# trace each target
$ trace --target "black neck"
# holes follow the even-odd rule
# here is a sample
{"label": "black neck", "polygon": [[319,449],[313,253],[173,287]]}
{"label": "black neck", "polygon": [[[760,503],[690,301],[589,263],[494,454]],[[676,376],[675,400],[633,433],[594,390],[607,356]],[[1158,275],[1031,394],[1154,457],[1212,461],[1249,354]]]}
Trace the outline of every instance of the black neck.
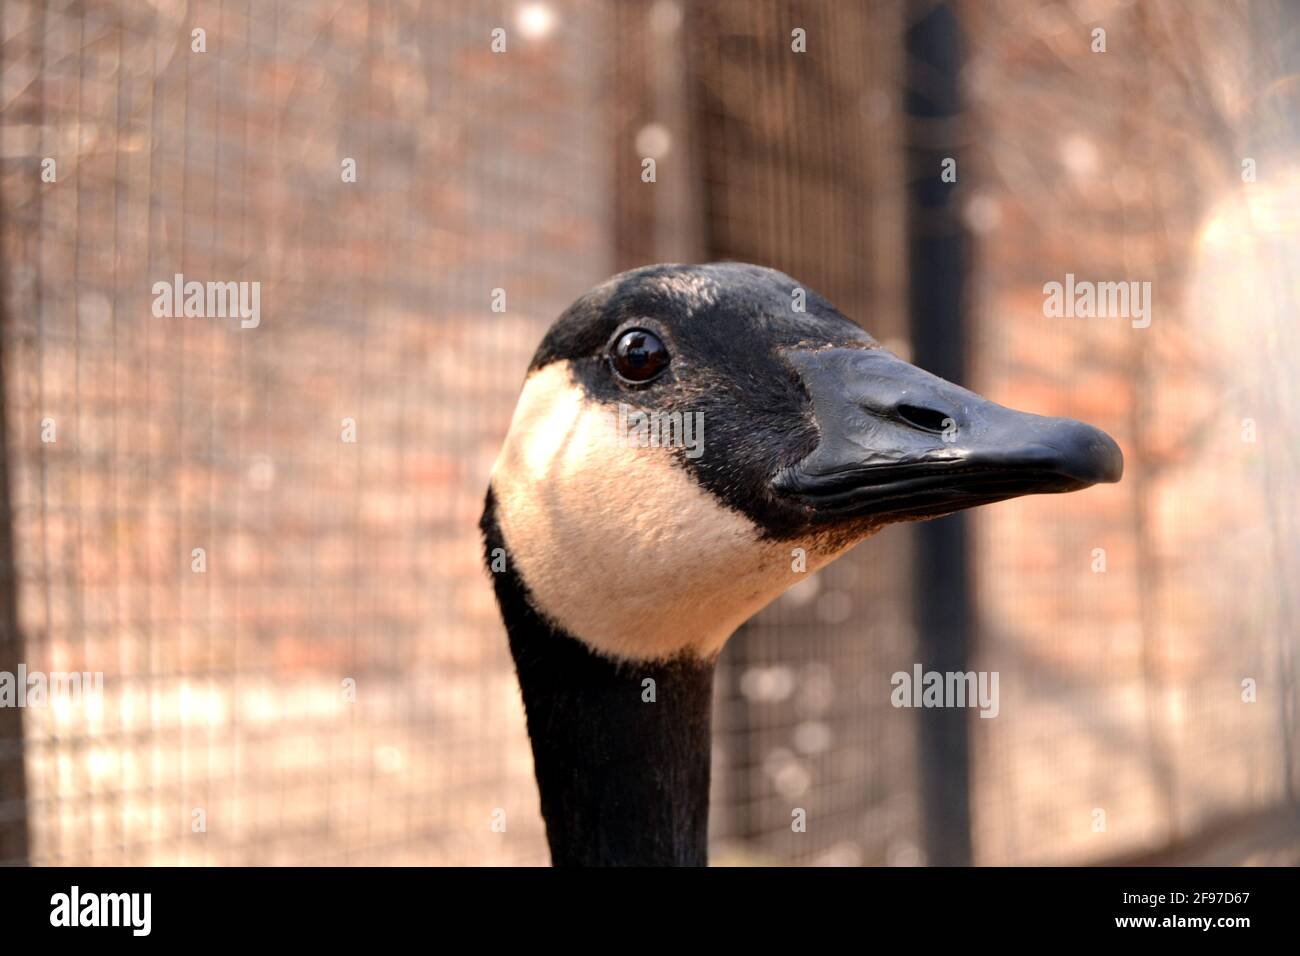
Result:
{"label": "black neck", "polygon": [[[495,590],[506,625],[522,691],[552,861],[556,865],[706,865],[711,731],[712,663],[689,658],[646,664],[619,664],[593,653],[583,643],[547,623],[530,605],[527,590],[507,559],[507,569],[493,574]],[[482,522],[489,565],[495,548],[505,549],[490,490]],[[653,681],[653,702],[649,701],[648,679]]]}

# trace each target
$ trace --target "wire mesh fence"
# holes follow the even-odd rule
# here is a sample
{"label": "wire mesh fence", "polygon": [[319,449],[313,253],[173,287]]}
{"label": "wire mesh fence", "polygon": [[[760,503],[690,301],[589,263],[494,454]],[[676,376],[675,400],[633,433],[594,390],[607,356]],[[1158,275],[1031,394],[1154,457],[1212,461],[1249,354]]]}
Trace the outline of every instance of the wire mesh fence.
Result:
{"label": "wire mesh fence", "polygon": [[[1294,800],[1296,622],[1290,609],[1300,541],[1294,508],[1274,491],[1295,481],[1296,406],[1290,383],[1295,381],[1295,167],[1281,158],[1294,144],[1294,109],[1274,79],[1294,68],[1295,18],[1272,3],[1232,4],[1211,11],[1175,4],[1099,6],[1093,19],[1061,17],[1051,8],[971,7],[969,82],[972,128],[979,131],[968,211],[981,251],[975,376],[983,392],[1010,404],[1094,421],[1122,442],[1127,460],[1124,483],[1093,496],[1038,499],[977,515],[976,565],[984,628],[978,667],[1001,672],[1005,719],[974,722],[976,854],[991,864],[1106,858],[1190,836],[1216,819]],[[1146,303],[1124,315],[1044,319],[1045,283],[1125,281]],[[1272,170],[1257,182],[1246,172],[1258,161]],[[1280,859],[1296,861],[1294,837]],[[1268,211],[1248,226],[1243,211]],[[1291,50],[1267,38],[1291,36]]]}
{"label": "wire mesh fence", "polygon": [[[489,473],[532,351],[548,323],[581,292],[620,268],[658,259],[742,258],[790,271],[905,356],[905,194],[900,35],[922,4],[306,2],[7,3],[0,14],[0,200],[4,453],[10,531],[0,546],[6,612],[0,672],[103,674],[103,691],[80,704],[0,708],[0,861],[42,863],[542,863],[547,858],[517,688],[475,527]],[[971,370],[976,387],[1012,406],[1090,419],[1122,438],[1135,480],[1101,492],[997,506],[975,523],[980,667],[1002,673],[1000,718],[971,721],[976,862],[1065,862],[1108,858],[1188,835],[1217,815],[1267,808],[1292,798],[1295,784],[1295,526],[1294,397],[1294,245],[1281,172],[1248,217],[1170,191],[1225,192],[1240,159],[1223,130],[1285,146],[1284,130],[1249,123],[1154,54],[1208,41],[1170,32],[1180,5],[1097,4],[1098,10],[965,6],[973,166],[962,204],[978,247]],[[914,714],[890,705],[890,675],[917,662],[912,600],[943,587],[912,570],[910,530],[893,527],[787,594],[734,638],[719,667],[712,831],[719,859],[736,862],[922,863]],[[1149,329],[1045,322],[1040,287],[1070,271],[1156,280],[1162,318]],[[1214,75],[1251,100],[1275,75],[1251,70],[1262,40],[1225,12]],[[1268,283],[1207,239],[1206,221],[1253,232]],[[1210,347],[1235,337],[1225,290],[1252,295],[1250,335],[1273,343],[1268,354]],[[234,315],[186,315],[187,282],[222,283]],[[1097,17],[1131,52],[1098,62],[1085,43]],[[1211,437],[1187,452],[1163,439],[1167,429]],[[1276,441],[1242,442],[1243,418]],[[791,830],[791,809],[806,808],[813,826]],[[643,157],[658,158],[657,182],[641,180]],[[1242,680],[1257,681],[1258,703],[1243,701]],[[1251,572],[1261,553],[1277,573]]]}
{"label": "wire mesh fence", "polygon": [[[52,863],[511,862],[543,859],[529,759],[510,663],[480,567],[476,526],[487,469],[539,333],[576,292],[608,274],[602,83],[607,61],[585,54],[606,13],[599,5],[574,6],[542,41],[493,8],[312,3],[44,6],[5,4],[6,408],[22,661],[32,670],[103,672],[104,698],[97,708],[26,709],[23,731],[31,860]],[[260,282],[260,319],[157,317],[155,282]],[[500,22],[516,33],[513,58],[495,60],[484,38]],[[494,807],[514,810],[508,840],[487,828]],[[507,289],[507,312],[490,312],[492,289]],[[43,157],[55,160],[57,179],[41,182]]]}

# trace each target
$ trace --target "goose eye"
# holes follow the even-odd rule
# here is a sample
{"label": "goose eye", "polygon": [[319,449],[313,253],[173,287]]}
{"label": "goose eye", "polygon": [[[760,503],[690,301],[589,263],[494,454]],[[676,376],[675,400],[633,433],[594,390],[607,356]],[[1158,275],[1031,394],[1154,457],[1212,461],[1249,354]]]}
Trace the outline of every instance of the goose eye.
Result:
{"label": "goose eye", "polygon": [[670,356],[666,347],[659,337],[646,330],[634,329],[624,333],[617,341],[611,353],[611,363],[616,373],[626,381],[637,383],[646,382],[660,374],[669,364]]}

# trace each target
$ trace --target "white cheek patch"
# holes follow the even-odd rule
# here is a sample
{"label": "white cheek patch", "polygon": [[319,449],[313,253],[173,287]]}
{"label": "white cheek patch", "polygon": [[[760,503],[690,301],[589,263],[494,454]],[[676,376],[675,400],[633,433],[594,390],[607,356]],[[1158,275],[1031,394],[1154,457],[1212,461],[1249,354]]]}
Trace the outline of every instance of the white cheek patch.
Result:
{"label": "white cheek patch", "polygon": [[[687,651],[706,658],[717,653],[728,638],[745,620],[806,575],[792,570],[792,549],[800,543],[764,541],[755,525],[708,494],[671,457],[681,451],[620,441],[616,407],[594,403],[571,378],[568,363],[556,362],[533,373],[525,385],[492,479],[499,523],[508,550],[539,611],[594,650],[611,657],[636,660],[662,659]],[[824,553],[806,544],[808,573],[832,560],[843,548]]]}

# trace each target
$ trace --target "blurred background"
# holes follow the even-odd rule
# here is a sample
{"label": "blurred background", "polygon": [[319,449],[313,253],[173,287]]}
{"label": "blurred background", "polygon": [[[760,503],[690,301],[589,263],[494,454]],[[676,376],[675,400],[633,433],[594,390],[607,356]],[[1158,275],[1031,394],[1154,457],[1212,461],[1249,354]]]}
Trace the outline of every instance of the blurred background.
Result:
{"label": "blurred background", "polygon": [[[732,638],[718,672],[712,835],[717,864],[1300,863],[1297,676],[1300,227],[1300,6],[1284,2],[1050,2],[575,0],[458,3],[447,0],[6,0],[0,10],[0,672],[102,672],[102,697],[0,709],[0,862],[47,864],[540,864],[547,858],[521,704],[476,533],[483,493],[530,357],[546,326],[577,296],[615,271],[655,261],[745,260],[784,270],[823,294],[899,354],[1015,408],[1088,420],[1118,438],[1128,464],[1122,484],[999,504],[967,516],[888,530],[788,593]],[[1000,714],[893,709],[889,675],[915,665],[1000,673]],[[260,282],[261,321],[155,317],[153,284],[186,280]],[[1151,282],[1150,322],[1045,315],[1045,283],[1078,280]],[[791,807],[807,809],[807,833],[790,832]]]}

